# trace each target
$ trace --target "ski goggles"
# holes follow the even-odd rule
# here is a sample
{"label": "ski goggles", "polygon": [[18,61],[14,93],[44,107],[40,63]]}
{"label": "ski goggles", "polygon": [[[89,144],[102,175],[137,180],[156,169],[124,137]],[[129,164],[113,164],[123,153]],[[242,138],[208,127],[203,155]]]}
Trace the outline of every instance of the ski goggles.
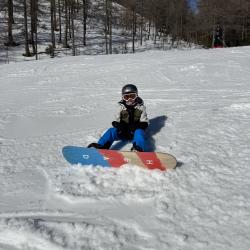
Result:
{"label": "ski goggles", "polygon": [[122,96],[123,100],[127,101],[130,100],[135,100],[137,98],[137,94],[135,93],[127,93],[129,94],[125,94]]}

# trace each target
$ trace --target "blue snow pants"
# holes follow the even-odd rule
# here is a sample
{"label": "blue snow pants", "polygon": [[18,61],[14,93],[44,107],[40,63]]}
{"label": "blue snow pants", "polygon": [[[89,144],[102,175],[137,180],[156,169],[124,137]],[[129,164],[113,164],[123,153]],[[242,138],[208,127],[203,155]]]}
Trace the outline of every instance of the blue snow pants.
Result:
{"label": "blue snow pants", "polygon": [[[127,139],[120,138],[118,135],[118,129],[113,127],[107,130],[99,140],[98,143],[99,144],[103,146],[104,145],[107,143],[109,143],[112,145],[113,142],[116,141],[120,140],[124,141]],[[145,132],[144,130],[140,129],[136,129],[133,135],[132,143],[134,144],[134,143],[145,151],[146,151]]]}

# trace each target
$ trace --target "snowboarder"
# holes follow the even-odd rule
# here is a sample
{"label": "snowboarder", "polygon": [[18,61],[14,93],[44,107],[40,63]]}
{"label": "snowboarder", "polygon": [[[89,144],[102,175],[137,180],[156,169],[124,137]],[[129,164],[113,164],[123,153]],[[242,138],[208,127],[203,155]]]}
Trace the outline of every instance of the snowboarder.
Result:
{"label": "snowboarder", "polygon": [[92,147],[100,149],[109,149],[114,141],[121,140],[132,140],[133,145],[130,151],[137,151],[141,152],[146,150],[145,135],[145,130],[148,126],[149,122],[147,117],[146,108],[142,99],[138,95],[138,90],[136,86],[132,84],[126,84],[122,89],[122,100],[118,103],[120,107],[119,112],[116,117],[116,120],[111,123],[113,127],[108,129],[99,140],[98,143],[92,143],[87,147]]}
{"label": "snowboarder", "polygon": [[213,47],[216,48],[223,48],[224,43],[223,32],[223,31],[220,25],[217,25],[215,31],[214,38],[214,42]]}

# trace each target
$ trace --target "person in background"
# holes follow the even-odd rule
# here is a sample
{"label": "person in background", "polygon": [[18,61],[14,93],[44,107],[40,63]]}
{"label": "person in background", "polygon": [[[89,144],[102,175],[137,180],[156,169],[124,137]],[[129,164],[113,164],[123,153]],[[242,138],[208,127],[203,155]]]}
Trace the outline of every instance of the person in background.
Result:
{"label": "person in background", "polygon": [[214,39],[214,48],[223,48],[224,44],[223,30],[222,29],[220,25],[217,25],[215,30]]}

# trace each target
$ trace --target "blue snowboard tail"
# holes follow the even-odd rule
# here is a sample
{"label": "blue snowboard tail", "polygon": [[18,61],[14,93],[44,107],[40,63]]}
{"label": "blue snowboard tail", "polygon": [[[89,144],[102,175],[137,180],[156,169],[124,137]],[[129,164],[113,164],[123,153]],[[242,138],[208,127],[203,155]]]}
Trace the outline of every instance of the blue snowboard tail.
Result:
{"label": "blue snowboard tail", "polygon": [[108,161],[106,160],[105,160],[104,156],[99,153],[95,148],[87,148],[71,146],[67,146],[63,148],[62,151],[64,157],[69,163],[74,164],[89,165],[99,166],[106,167],[111,167]]}

